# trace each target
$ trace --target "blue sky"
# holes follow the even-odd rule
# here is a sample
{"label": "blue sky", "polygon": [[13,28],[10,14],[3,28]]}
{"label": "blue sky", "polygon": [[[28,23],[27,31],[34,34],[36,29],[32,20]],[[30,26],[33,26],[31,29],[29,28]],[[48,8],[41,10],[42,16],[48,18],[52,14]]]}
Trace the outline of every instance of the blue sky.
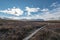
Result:
{"label": "blue sky", "polygon": [[7,0],[3,1],[5,0],[0,0],[0,17],[5,17],[13,19],[39,19],[52,20],[50,19],[56,20],[60,20],[60,11],[59,13],[60,9],[60,0]]}

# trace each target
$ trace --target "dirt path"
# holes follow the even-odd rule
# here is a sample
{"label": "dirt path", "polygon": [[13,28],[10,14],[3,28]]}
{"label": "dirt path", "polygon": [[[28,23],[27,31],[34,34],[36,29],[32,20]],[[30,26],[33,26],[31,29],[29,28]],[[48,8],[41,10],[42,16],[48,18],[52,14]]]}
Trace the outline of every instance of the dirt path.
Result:
{"label": "dirt path", "polygon": [[46,27],[47,26],[42,26],[44,27],[39,28],[36,30],[31,34],[22,40],[28,40],[40,30]]}

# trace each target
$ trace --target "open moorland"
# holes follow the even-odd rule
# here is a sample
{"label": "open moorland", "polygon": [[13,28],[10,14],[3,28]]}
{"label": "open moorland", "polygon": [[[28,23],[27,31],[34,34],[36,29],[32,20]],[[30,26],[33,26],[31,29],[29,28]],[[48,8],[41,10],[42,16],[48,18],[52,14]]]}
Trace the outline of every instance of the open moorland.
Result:
{"label": "open moorland", "polygon": [[43,29],[37,32],[34,36],[29,39],[32,40],[60,40],[60,23],[48,23],[48,25]]}
{"label": "open moorland", "polygon": [[47,26],[43,29],[39,30],[36,34],[32,36],[29,40],[60,40],[60,22],[54,21],[55,22],[51,21],[47,21],[43,22],[42,20],[42,22],[36,21],[23,21],[9,20],[0,20],[0,40],[22,40],[26,37],[30,35],[32,33],[39,28],[40,28],[46,25]]}

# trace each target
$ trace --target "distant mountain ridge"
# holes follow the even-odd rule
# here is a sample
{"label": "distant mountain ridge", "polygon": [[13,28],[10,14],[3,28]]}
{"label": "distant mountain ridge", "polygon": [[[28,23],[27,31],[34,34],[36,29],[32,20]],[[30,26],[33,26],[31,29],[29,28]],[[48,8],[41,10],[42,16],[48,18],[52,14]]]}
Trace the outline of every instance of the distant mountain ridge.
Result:
{"label": "distant mountain ridge", "polygon": [[[25,21],[45,21],[42,19],[16,19],[16,20]],[[15,20],[15,19],[8,18],[4,17],[0,17],[0,21],[1,19],[6,20]]]}

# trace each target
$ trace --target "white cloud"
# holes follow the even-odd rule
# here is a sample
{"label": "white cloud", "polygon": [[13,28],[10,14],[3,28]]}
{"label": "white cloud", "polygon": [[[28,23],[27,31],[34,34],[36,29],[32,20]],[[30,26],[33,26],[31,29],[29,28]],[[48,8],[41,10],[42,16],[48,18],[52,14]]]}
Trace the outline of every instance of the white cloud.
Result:
{"label": "white cloud", "polygon": [[45,8],[40,11],[45,12],[49,11],[49,9]]}
{"label": "white cloud", "polygon": [[[32,8],[26,7],[25,11],[27,11],[28,12],[28,16],[23,16],[25,17],[21,16],[23,17],[8,17],[11,19],[17,19],[15,20],[22,19],[38,19],[51,20],[60,20],[60,3],[57,7],[56,5],[56,8],[55,8],[51,10],[50,10],[47,8],[43,8],[42,10],[39,8],[33,8],[35,7]],[[12,9],[8,8],[7,10],[1,10],[0,12],[1,12],[14,15],[19,16],[19,15],[23,15],[24,10],[23,12],[21,9],[13,7]],[[37,11],[41,11],[41,13],[34,15],[30,16],[29,15],[31,15],[31,12],[39,12]]]}
{"label": "white cloud", "polygon": [[0,12],[10,14],[18,16],[23,14],[23,11],[21,9],[13,7],[12,9],[9,8],[5,10],[0,10]]}
{"label": "white cloud", "polygon": [[42,9],[42,14],[40,15],[38,15],[35,17],[40,18],[41,18],[45,20],[60,20],[60,7],[57,6],[57,7],[51,10],[47,9],[49,10],[45,9]]}
{"label": "white cloud", "polygon": [[53,2],[55,3],[51,3],[53,4],[49,6],[51,7],[56,7],[57,6],[57,2]]}
{"label": "white cloud", "polygon": [[31,12],[38,12],[40,8],[32,8],[26,7],[26,11],[28,12],[28,16],[31,15]]}

